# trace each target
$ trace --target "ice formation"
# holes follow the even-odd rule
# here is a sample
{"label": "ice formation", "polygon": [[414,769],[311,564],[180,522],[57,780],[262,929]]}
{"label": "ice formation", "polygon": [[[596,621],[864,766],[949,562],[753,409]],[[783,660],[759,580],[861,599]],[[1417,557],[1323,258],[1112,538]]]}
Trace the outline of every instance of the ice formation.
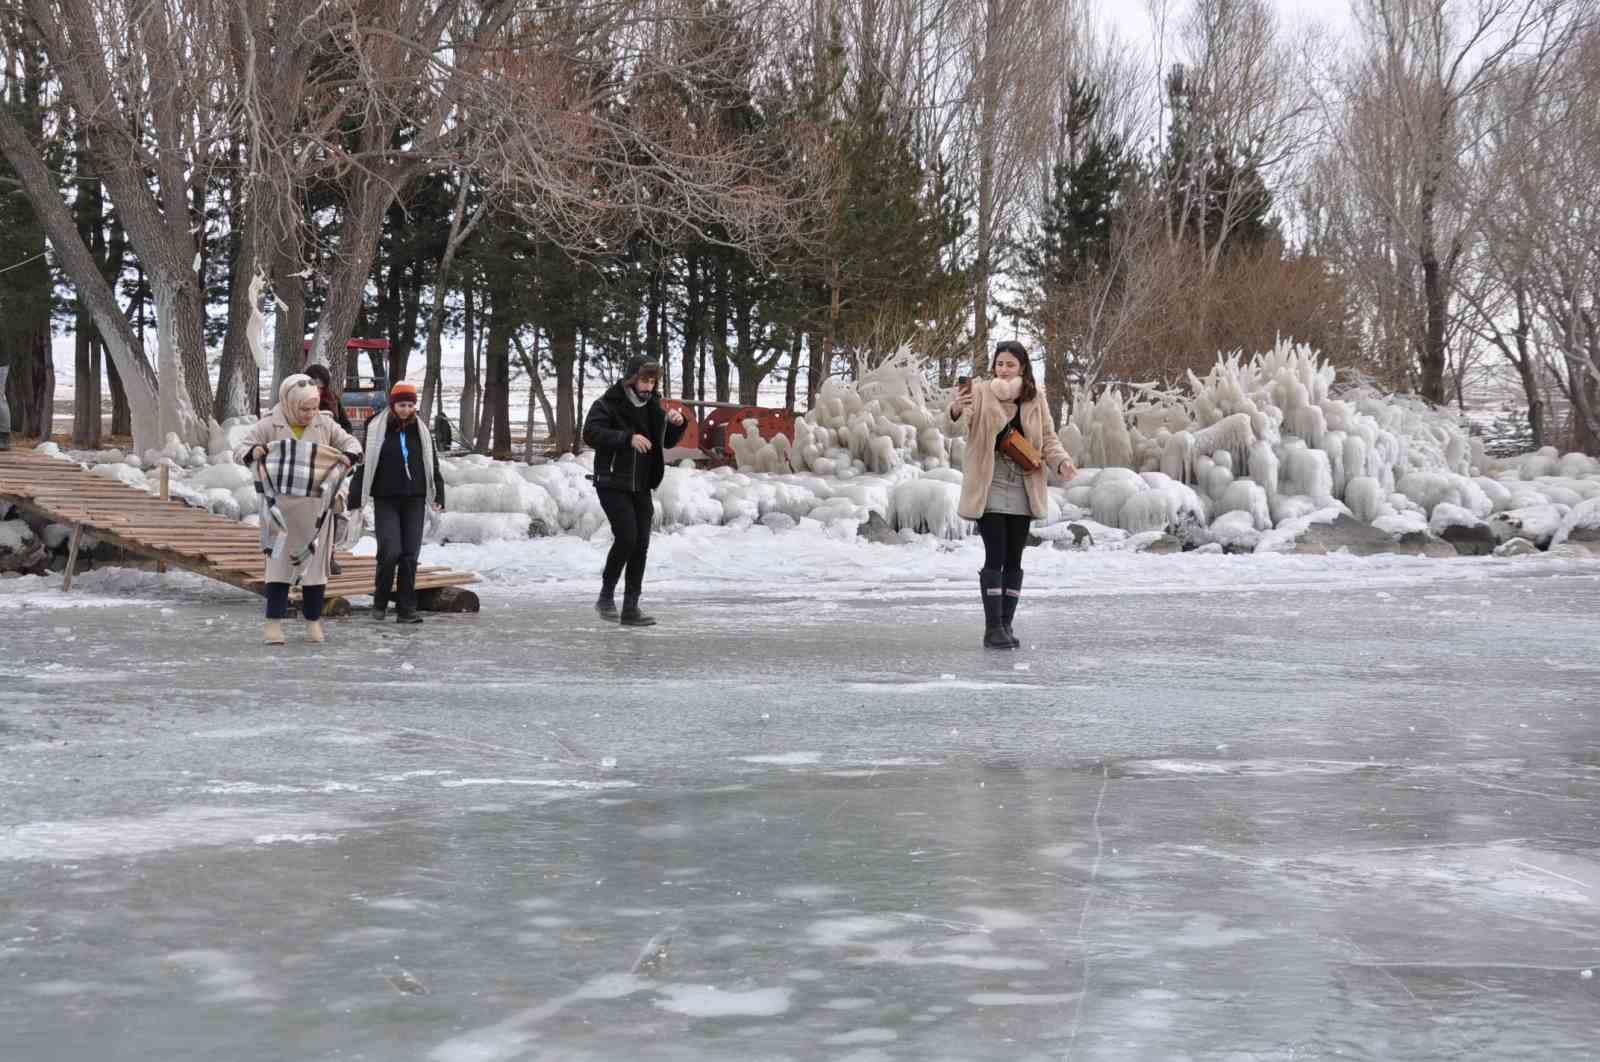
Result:
{"label": "ice formation", "polygon": [[[1393,536],[1485,525],[1499,543],[1522,537],[1544,549],[1600,525],[1600,460],[1551,450],[1490,462],[1452,415],[1415,399],[1335,386],[1335,370],[1307,348],[1283,343],[1262,355],[1222,357],[1204,378],[1191,373],[1186,390],[1111,388],[1076,402],[1060,426],[1061,440],[1081,469],[1073,481],[1051,485],[1049,513],[1034,528],[1040,538],[1138,544],[1172,533],[1192,546],[1263,551],[1289,548],[1308,527],[1347,515]],[[763,440],[752,420],[730,441],[738,467],[670,467],[655,499],[657,527],[667,530],[705,525],[767,528],[778,533],[806,525],[848,538],[874,513],[893,534],[960,539],[974,529],[956,513],[966,441],[946,432],[949,392],[929,385],[921,362],[904,349],[856,382],[830,380],[796,426],[795,439]],[[469,455],[441,459],[449,510],[430,523],[429,540],[479,543],[560,534],[606,538],[610,531],[589,481],[590,455],[528,465]],[[233,463],[228,450],[252,421],[244,417],[218,426],[208,448],[184,447],[174,435],[162,449],[136,455],[113,450],[68,454],[101,475],[155,492],[161,466],[168,467],[172,495],[231,518],[248,520],[256,507],[249,471]]]}

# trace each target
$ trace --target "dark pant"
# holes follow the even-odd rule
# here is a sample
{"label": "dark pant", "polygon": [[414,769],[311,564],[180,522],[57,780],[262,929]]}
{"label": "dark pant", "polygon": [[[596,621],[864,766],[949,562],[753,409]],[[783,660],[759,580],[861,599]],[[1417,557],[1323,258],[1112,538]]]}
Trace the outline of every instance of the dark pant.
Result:
{"label": "dark pant", "polygon": [[[403,611],[415,611],[417,604],[415,581],[424,526],[427,498],[420,496],[405,497],[374,497],[374,522],[378,549],[376,584],[374,595],[375,606],[385,607],[393,590],[398,608]],[[398,587],[394,586],[398,568]]]}
{"label": "dark pant", "polygon": [[626,575],[624,590],[625,595],[637,596],[641,591],[649,544],[653,514],[652,494],[649,490],[633,492],[598,487],[597,492],[601,505],[607,516],[614,536],[614,541],[607,557],[603,574],[603,592],[612,592],[625,567]]}
{"label": "dark pant", "polygon": [[1015,572],[1021,570],[1022,557],[1030,532],[1032,517],[993,513],[986,513],[976,522],[985,548],[985,568],[1000,571]]}
{"label": "dark pant", "polygon": [[[287,616],[290,584],[281,582],[271,582],[266,584],[266,617],[270,620],[281,620]],[[304,619],[308,621],[320,620],[325,600],[325,585],[302,587],[302,614]]]}

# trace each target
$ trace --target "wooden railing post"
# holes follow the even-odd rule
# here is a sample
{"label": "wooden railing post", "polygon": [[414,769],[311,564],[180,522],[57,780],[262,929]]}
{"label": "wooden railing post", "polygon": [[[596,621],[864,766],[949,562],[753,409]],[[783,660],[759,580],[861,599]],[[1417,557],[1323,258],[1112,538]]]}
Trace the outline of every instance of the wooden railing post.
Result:
{"label": "wooden railing post", "polygon": [[[160,466],[159,479],[159,497],[163,502],[170,501],[170,463],[164,460]],[[167,569],[166,562],[158,560],[156,569],[158,573],[165,573]]]}
{"label": "wooden railing post", "polygon": [[83,527],[82,523],[75,523],[70,537],[69,552],[64,578],[63,592],[70,592],[79,552]]}

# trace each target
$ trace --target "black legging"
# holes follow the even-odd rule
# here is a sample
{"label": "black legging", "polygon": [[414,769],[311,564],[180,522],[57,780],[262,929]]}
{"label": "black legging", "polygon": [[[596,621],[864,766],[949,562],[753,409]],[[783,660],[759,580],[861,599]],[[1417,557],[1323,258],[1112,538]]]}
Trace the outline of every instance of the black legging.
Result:
{"label": "black legging", "polygon": [[624,594],[636,596],[641,592],[649,545],[653,515],[652,495],[649,490],[633,492],[600,487],[597,492],[602,507],[610,523],[614,539],[606,560],[603,575],[603,591],[612,591],[626,567]]}
{"label": "black legging", "polygon": [[[422,496],[379,497],[373,497],[375,533],[378,545],[375,602],[386,604],[393,586],[397,607],[404,611],[415,611],[417,604],[415,581],[424,527],[427,499]],[[394,586],[398,570],[398,587]]]}
{"label": "black legging", "polygon": [[999,571],[1012,572],[1020,571],[1022,558],[1030,532],[1032,517],[986,512],[976,522],[985,547],[985,568]]}

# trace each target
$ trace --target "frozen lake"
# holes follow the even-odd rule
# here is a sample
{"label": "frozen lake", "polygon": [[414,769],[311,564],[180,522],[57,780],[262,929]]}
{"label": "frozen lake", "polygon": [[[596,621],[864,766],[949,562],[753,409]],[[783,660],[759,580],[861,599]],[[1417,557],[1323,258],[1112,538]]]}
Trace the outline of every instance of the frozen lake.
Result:
{"label": "frozen lake", "polygon": [[340,620],[322,649],[259,647],[256,600],[189,579],[90,573],[68,599],[0,582],[1,1056],[19,1060],[512,1060],[1588,1058],[1600,1024],[1600,866],[1600,564],[1349,565],[1340,577],[1286,584],[1239,565],[1197,587],[1178,577],[1224,558],[1143,558],[1145,581],[1119,590],[1120,570],[1045,577],[1019,613],[1020,654],[981,651],[975,591],[953,580],[811,595],[797,579],[749,586],[673,580],[670,538],[651,631],[623,631],[597,622],[583,582],[489,583],[481,615],[433,617],[420,629]]}

